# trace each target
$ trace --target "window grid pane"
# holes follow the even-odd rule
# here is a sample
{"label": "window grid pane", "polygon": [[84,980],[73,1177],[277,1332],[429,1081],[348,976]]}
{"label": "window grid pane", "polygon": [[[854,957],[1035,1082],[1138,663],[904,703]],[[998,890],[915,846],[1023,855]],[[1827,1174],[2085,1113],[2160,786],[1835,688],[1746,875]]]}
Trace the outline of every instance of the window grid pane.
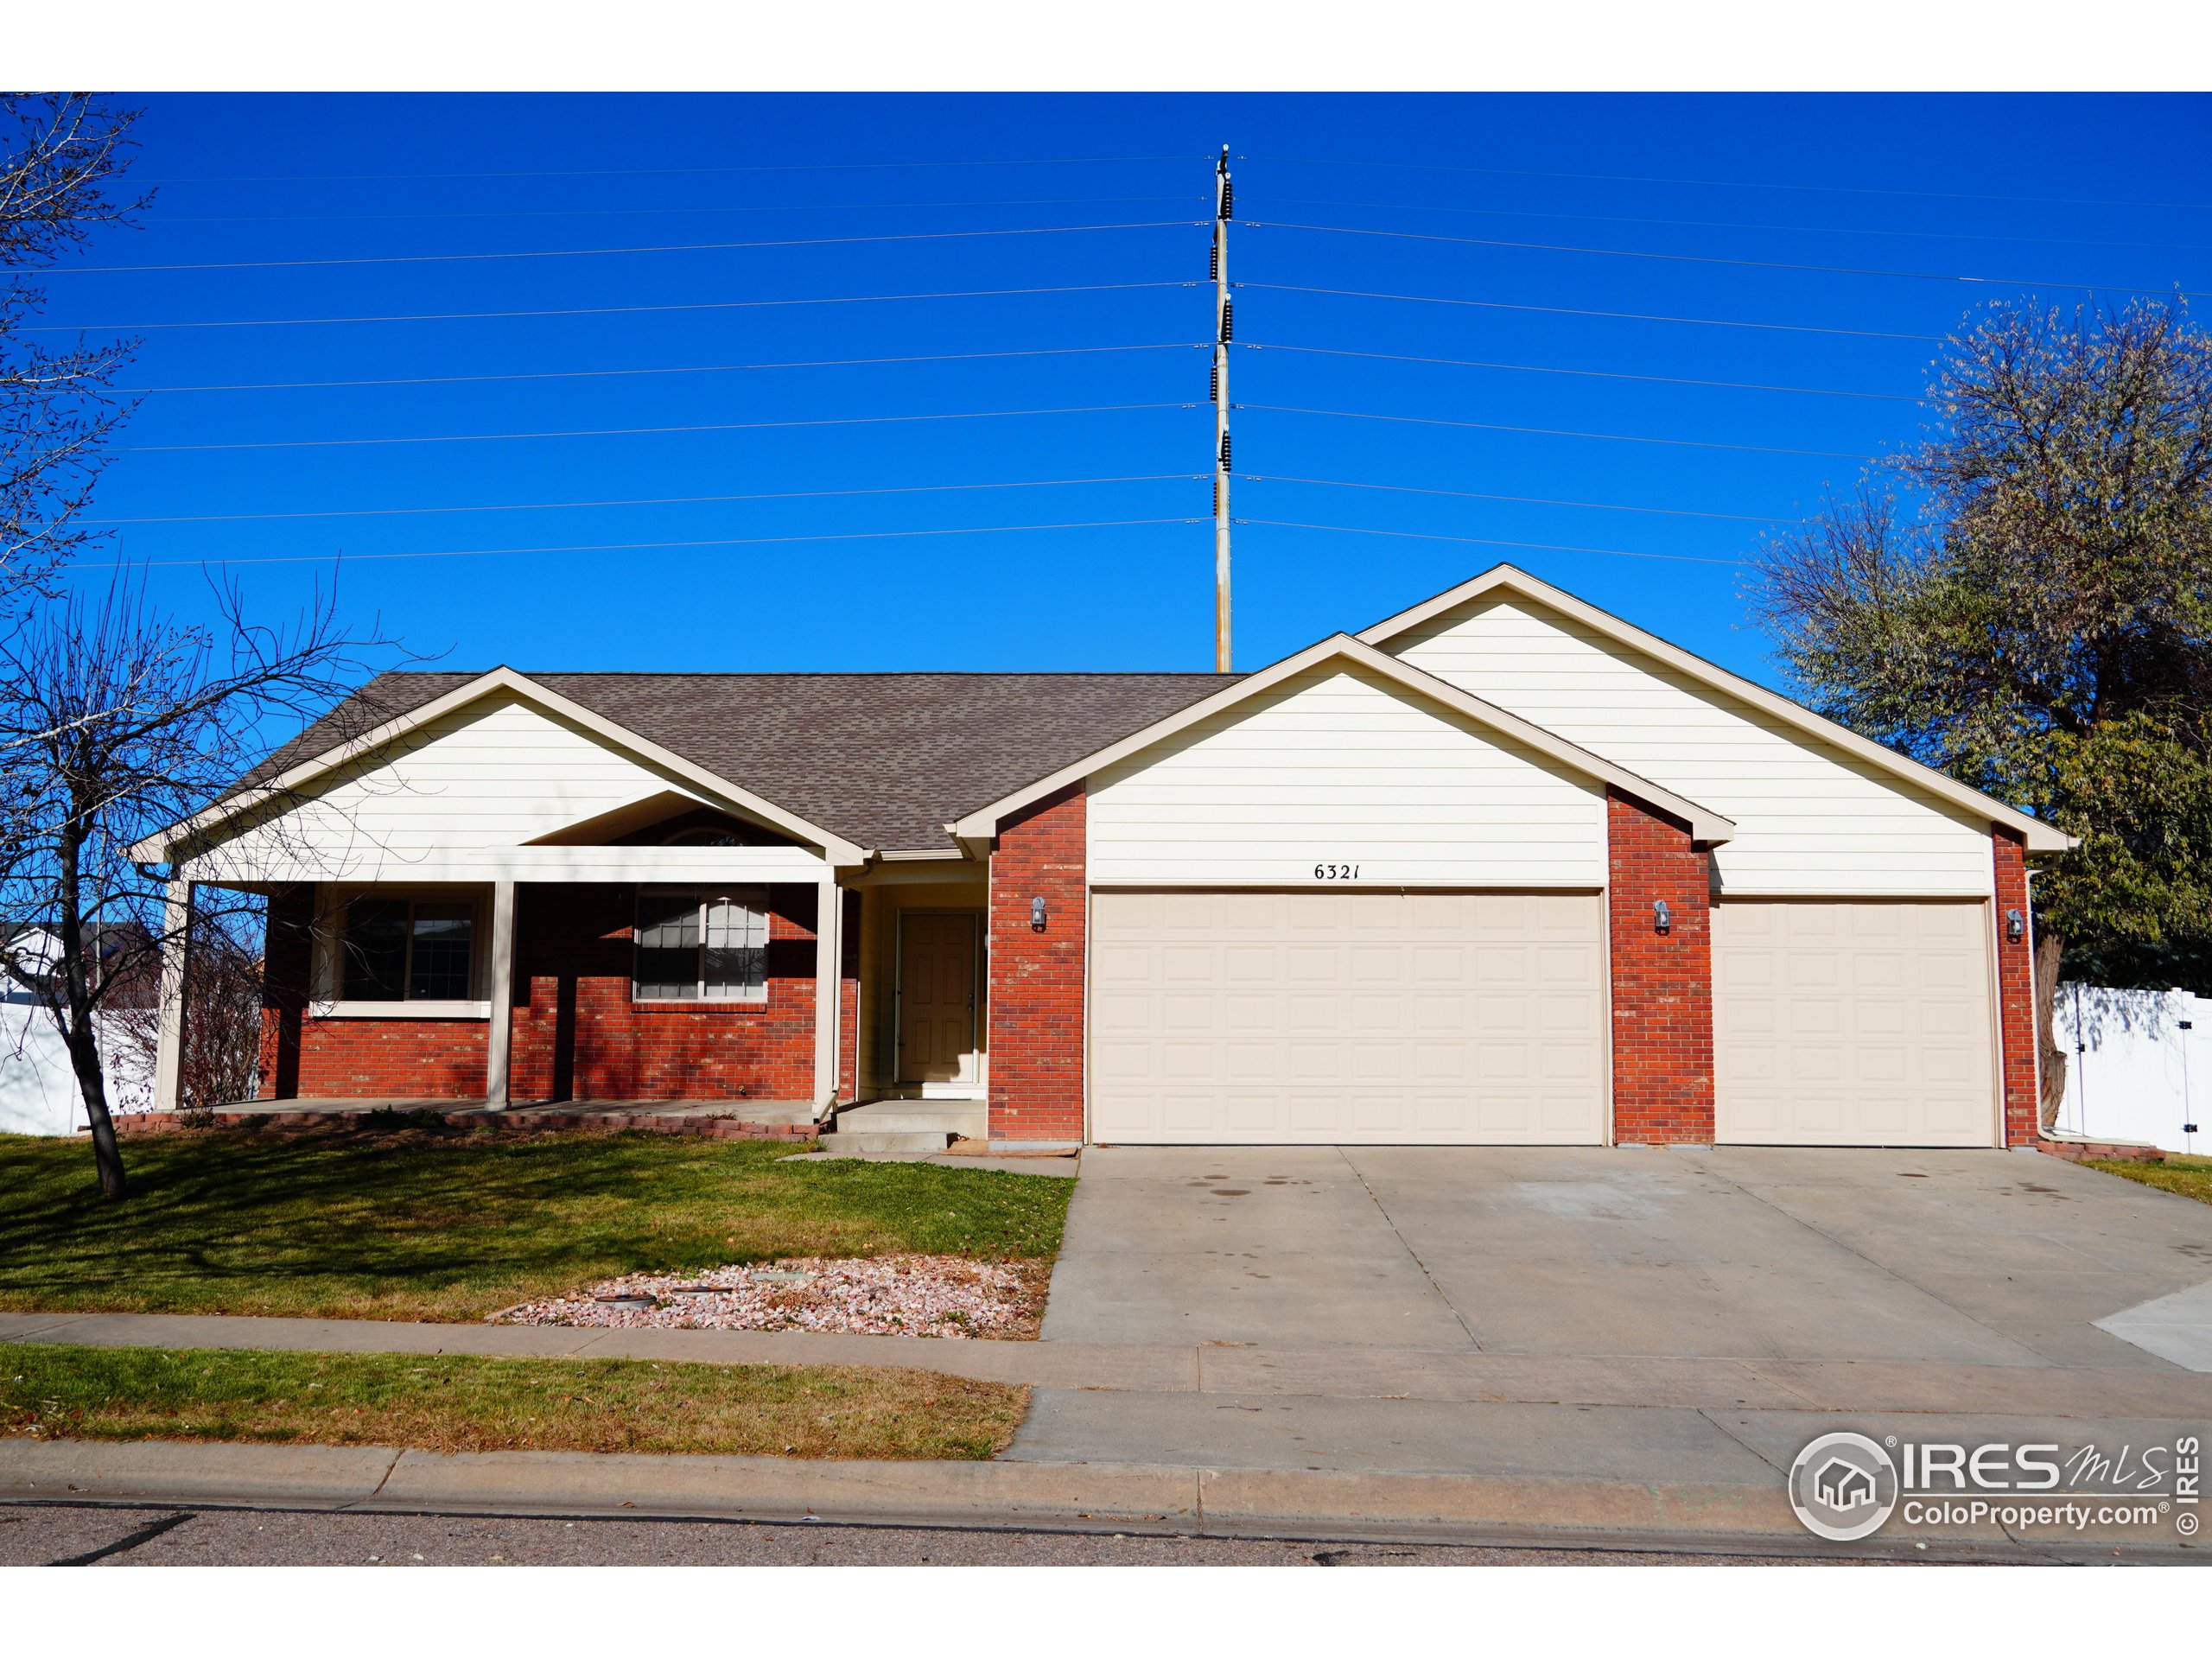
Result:
{"label": "window grid pane", "polygon": [[727,897],[708,900],[705,906],[705,946],[702,969],[702,995],[713,999],[754,1001],[766,1000],[766,919],[765,914]]}
{"label": "window grid pane", "polygon": [[437,1001],[467,1001],[471,988],[474,907],[466,904],[417,904],[414,906],[411,957],[407,995],[411,999]]}
{"label": "window grid pane", "polygon": [[700,906],[696,899],[688,895],[640,893],[638,903],[633,996],[640,1000],[693,1000],[698,996]]}
{"label": "window grid pane", "polygon": [[408,944],[409,906],[405,900],[358,899],[348,904],[342,952],[342,997],[347,1001],[397,1001],[403,999]]}

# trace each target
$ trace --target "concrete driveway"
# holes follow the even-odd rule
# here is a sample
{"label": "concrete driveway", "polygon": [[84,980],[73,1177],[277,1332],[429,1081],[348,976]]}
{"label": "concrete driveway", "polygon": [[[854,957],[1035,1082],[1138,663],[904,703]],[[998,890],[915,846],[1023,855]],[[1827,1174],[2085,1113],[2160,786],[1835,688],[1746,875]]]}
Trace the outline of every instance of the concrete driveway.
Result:
{"label": "concrete driveway", "polygon": [[1087,1153],[1042,1332],[1047,1340],[1116,1344],[1230,1344],[1286,1350],[1363,1348],[1450,1352],[2175,1369],[2091,1322],[2212,1279],[2212,1213],[2201,1205],[2039,1155],[2021,1153],[1751,1148],[1098,1148]]}

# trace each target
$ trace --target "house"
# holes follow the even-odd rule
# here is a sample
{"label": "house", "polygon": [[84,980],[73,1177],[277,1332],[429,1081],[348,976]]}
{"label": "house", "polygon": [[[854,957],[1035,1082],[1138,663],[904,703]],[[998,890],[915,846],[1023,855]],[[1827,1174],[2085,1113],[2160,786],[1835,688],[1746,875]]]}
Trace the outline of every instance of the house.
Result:
{"label": "house", "polygon": [[1873,1473],[1840,1457],[1833,1458],[1817,1472],[1814,1482],[1816,1497],[1831,1510],[1843,1514],[1878,1501],[1877,1484]]}
{"label": "house", "polygon": [[180,915],[195,880],[267,893],[270,905],[264,1096],[320,1099],[673,1100],[833,1106],[903,1098],[939,1102],[947,1124],[1003,1142],[2002,1145],[2035,1138],[2027,856],[2072,844],[2055,830],[1510,567],[1502,566],[1354,636],[1339,633],[1253,674],[399,674],[382,676],[225,799],[137,849],[172,865]]}

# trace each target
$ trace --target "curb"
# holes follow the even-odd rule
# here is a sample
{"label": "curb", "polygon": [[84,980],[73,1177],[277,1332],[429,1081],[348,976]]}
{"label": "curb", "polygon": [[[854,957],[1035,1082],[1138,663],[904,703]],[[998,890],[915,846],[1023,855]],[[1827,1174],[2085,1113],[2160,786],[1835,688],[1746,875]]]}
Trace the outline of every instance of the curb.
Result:
{"label": "curb", "polygon": [[1017,1526],[1139,1524],[1183,1531],[1419,1531],[1683,1535],[1727,1541],[1763,1535],[1804,1541],[1778,1487],[1298,1471],[1222,1470],[1178,1465],[992,1462],[819,1461],[761,1457],[515,1452],[444,1454],[382,1447],[0,1440],[0,1501],[271,1503],[319,1509],[623,1515],[633,1516]]}
{"label": "curb", "polygon": [[[1803,1532],[1779,1486],[1274,1470],[1229,1470],[1173,1465],[993,1462],[811,1461],[772,1458],[515,1452],[452,1455],[386,1448],[0,1439],[0,1503],[149,1503],[381,1512],[511,1515],[1096,1530],[1128,1529],[1198,1535],[1558,1542],[1649,1548],[1656,1539],[1690,1550],[1836,1554]],[[2035,1556],[2034,1546],[1996,1530],[1951,1534],[1946,1545]],[[1877,1538],[1866,1550],[1892,1554],[1905,1546]]]}

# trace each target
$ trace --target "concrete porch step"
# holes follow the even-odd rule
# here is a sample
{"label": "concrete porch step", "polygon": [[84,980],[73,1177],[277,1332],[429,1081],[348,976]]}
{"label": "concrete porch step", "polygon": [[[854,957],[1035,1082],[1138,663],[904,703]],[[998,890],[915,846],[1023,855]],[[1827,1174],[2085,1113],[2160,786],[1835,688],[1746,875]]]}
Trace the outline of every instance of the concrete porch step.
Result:
{"label": "concrete porch step", "polygon": [[987,1132],[987,1107],[982,1101],[936,1101],[894,1100],[872,1103],[839,1111],[833,1128],[820,1138],[825,1150],[873,1153],[942,1152],[955,1138],[983,1138]]}

